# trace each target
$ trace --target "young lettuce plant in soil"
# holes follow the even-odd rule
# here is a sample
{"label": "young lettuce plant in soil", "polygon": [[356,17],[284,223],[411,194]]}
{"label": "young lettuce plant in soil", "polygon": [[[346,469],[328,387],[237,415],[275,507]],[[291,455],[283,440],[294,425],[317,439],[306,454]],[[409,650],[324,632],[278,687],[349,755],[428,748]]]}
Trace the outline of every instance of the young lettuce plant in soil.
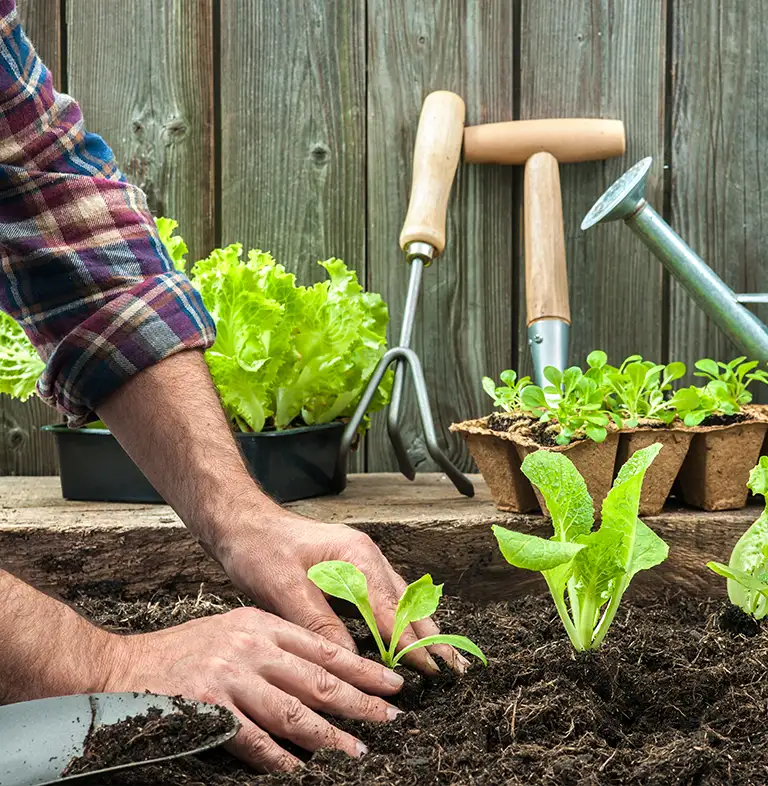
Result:
{"label": "young lettuce plant in soil", "polygon": [[633,355],[624,360],[618,368],[606,366],[603,375],[606,392],[611,403],[611,407],[621,420],[624,428],[635,428],[643,421],[654,420],[669,425],[676,418],[677,413],[667,394],[672,389],[672,382],[683,377],[686,372],[685,363],[673,362],[666,365],[645,361],[640,355]]}
{"label": "young lettuce plant in soil", "polygon": [[581,651],[599,648],[615,616],[622,598],[634,575],[639,571],[654,567],[667,559],[667,544],[637,517],[644,475],[661,448],[658,443],[636,452],[622,467],[602,506],[602,520],[600,528],[594,531],[593,503],[583,478],[564,454],[541,450],[527,456],[522,465],[523,472],[542,493],[552,518],[554,534],[550,540],[494,526],[493,530],[503,556],[513,566],[542,573],[555,603],[558,614],[575,649]]}
{"label": "young lettuce plant in soil", "polygon": [[[768,500],[766,507],[758,518],[744,533],[734,547],[727,565],[713,561],[707,563],[707,567],[727,579],[727,591],[732,604],[757,620],[761,620],[768,615]],[[748,483],[749,489],[756,495],[768,496],[768,456],[761,456],[758,465],[751,470]]]}
{"label": "young lettuce plant in soil", "polygon": [[768,373],[758,368],[758,361],[747,361],[743,355],[727,363],[719,362],[709,359],[701,359],[694,364],[696,369],[695,375],[709,380],[703,387],[691,386],[677,390],[670,402],[686,426],[692,427],[703,425],[715,418],[733,418],[740,415],[743,407],[752,402],[752,394],[748,388],[754,382],[768,383]]}
{"label": "young lettuce plant in soil", "polygon": [[308,572],[308,578],[326,594],[355,604],[369,628],[377,645],[382,661],[387,667],[394,669],[406,654],[416,649],[440,643],[444,643],[473,654],[487,667],[487,660],[481,649],[465,636],[446,634],[435,635],[422,638],[397,651],[397,645],[403,632],[409,624],[432,616],[438,607],[444,585],[434,585],[430,575],[426,574],[406,588],[397,605],[393,630],[389,646],[385,646],[369,601],[366,577],[355,565],[344,561],[326,561],[312,566]]}
{"label": "young lettuce plant in soil", "polygon": [[528,385],[523,388],[521,394],[522,407],[543,423],[552,423],[556,425],[556,445],[568,445],[573,438],[584,435],[595,442],[599,443],[605,441],[611,416],[605,408],[603,388],[593,378],[584,374],[579,367],[573,366],[563,372],[549,365],[543,372],[550,385],[543,388],[536,385]]}
{"label": "young lettuce plant in soil", "polygon": [[531,379],[528,375],[518,379],[515,370],[506,370],[501,372],[500,379],[503,384],[498,386],[492,378],[486,376],[482,378],[482,385],[484,390],[493,400],[494,405],[508,413],[519,411],[522,407],[521,397],[523,389],[531,384]]}

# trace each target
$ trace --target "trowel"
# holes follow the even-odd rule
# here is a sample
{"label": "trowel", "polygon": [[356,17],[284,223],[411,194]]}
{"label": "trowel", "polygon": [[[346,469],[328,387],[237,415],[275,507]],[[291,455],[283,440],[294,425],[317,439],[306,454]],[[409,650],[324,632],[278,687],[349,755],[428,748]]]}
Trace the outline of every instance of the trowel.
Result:
{"label": "trowel", "polygon": [[145,693],[101,693],[66,696],[23,702],[0,707],[0,786],[42,786],[76,780],[96,775],[199,753],[226,742],[238,732],[239,724],[235,716],[219,707],[204,703],[185,700],[189,705],[197,708],[198,713],[223,713],[231,721],[226,730],[192,749],[181,748],[170,755],[146,761],[139,761],[77,775],[64,775],[72,759],[82,755],[90,731],[156,709],[162,710],[163,716],[179,713],[172,697]]}

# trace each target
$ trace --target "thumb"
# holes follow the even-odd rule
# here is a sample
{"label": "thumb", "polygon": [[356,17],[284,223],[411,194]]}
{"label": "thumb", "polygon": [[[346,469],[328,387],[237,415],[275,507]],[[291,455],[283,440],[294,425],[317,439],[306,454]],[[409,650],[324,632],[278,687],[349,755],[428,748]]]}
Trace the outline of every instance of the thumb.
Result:
{"label": "thumb", "polygon": [[355,642],[341,619],[334,613],[321,590],[308,582],[300,597],[291,599],[290,605],[287,599],[278,605],[277,612],[283,618],[325,638],[334,643],[356,654],[358,652]]}

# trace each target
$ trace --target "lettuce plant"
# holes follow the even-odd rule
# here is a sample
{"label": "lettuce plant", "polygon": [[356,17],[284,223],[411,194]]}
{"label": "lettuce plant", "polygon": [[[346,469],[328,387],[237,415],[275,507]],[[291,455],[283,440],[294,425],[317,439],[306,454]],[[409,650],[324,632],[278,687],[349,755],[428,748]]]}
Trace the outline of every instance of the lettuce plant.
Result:
{"label": "lettuce plant", "polygon": [[[768,501],[766,507],[760,516],[743,534],[732,550],[728,565],[717,562],[708,562],[707,567],[727,579],[727,588],[730,601],[748,614],[759,620],[768,615]],[[753,494],[768,497],[768,456],[762,456],[750,473],[748,485]]]}
{"label": "lettuce plant", "polygon": [[542,494],[552,518],[554,536],[548,539],[513,531],[497,526],[492,527],[503,556],[513,566],[542,573],[569,638],[575,649],[581,651],[599,648],[614,618],[624,594],[636,572],[654,567],[666,559],[668,550],[667,544],[637,517],[641,490],[646,471],[662,447],[657,443],[635,452],[622,467],[602,506],[600,528],[594,531],[593,503],[583,478],[564,454],[541,450],[527,456],[522,465],[523,472]]}
{"label": "lettuce plant", "polygon": [[45,366],[28,338],[19,324],[4,312],[0,311],[0,392],[22,401],[26,400],[34,394],[37,381]]}
{"label": "lettuce plant", "polygon": [[521,406],[542,422],[554,422],[557,426],[556,442],[560,445],[567,445],[576,435],[583,434],[598,443],[606,439],[610,415],[605,409],[604,400],[604,391],[595,379],[582,373],[581,368],[571,367],[562,372],[550,365],[544,369],[544,374],[550,385],[543,388],[536,385],[528,385],[523,388],[521,394]]}
{"label": "lettuce plant", "polygon": [[697,426],[709,417],[715,415],[734,415],[740,413],[743,406],[752,402],[752,394],[747,387],[755,382],[768,383],[768,373],[758,368],[758,361],[747,361],[743,356],[726,363],[705,359],[699,360],[694,364],[696,369],[695,375],[709,380],[703,387],[691,386],[676,391],[670,402],[687,427]]}
{"label": "lettuce plant", "polygon": [[[193,266],[189,276],[216,322],[217,338],[205,357],[224,408],[232,422],[242,431],[261,431],[269,424],[280,430],[298,423],[309,425],[326,423],[352,415],[378,362],[386,350],[387,306],[378,294],[363,291],[354,272],[335,257],[320,263],[329,278],[308,287],[297,285],[295,277],[266,252],[251,250],[244,259],[242,245],[233,244],[216,250]],[[187,247],[174,233],[176,223],[167,219],[157,219],[158,231],[177,269],[184,269]],[[372,412],[387,404],[392,382],[391,372],[385,376],[368,410]]]}
{"label": "lettuce plant", "polygon": [[494,406],[508,412],[520,410],[522,406],[521,400],[522,390],[532,383],[529,376],[524,376],[518,379],[515,371],[511,370],[501,371],[500,378],[503,384],[498,387],[491,377],[482,377],[482,385],[484,390],[493,400]]}
{"label": "lettuce plant", "polygon": [[628,357],[618,368],[608,366],[604,373],[605,386],[612,404],[612,408],[619,416],[626,427],[633,428],[637,426],[640,419],[650,419],[659,420],[667,424],[671,423],[677,415],[677,410],[666,395],[671,389],[671,383],[685,375],[687,366],[680,362],[673,362],[666,365],[645,361],[638,354]]}
{"label": "lettuce plant", "polygon": [[316,564],[308,570],[308,578],[327,594],[350,602],[357,607],[368,626],[378,647],[383,663],[393,670],[407,653],[416,649],[440,643],[444,643],[473,654],[487,666],[487,659],[478,646],[465,636],[440,634],[422,638],[397,651],[397,646],[402,634],[408,625],[432,615],[437,608],[442,594],[443,585],[434,585],[431,577],[428,573],[408,586],[399,600],[396,611],[393,630],[389,645],[385,646],[369,601],[366,577],[355,565],[344,561],[327,561]]}

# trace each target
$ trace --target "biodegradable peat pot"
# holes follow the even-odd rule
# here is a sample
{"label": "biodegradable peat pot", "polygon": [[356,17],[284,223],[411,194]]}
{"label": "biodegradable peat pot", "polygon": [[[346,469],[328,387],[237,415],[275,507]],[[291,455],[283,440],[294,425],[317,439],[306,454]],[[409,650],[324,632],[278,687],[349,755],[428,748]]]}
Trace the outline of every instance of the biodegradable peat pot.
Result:
{"label": "biodegradable peat pot", "polygon": [[450,429],[463,435],[498,508],[508,512],[526,512],[537,508],[536,500],[545,516],[548,512],[541,496],[522,473],[520,466],[526,455],[540,449],[564,453],[570,458],[584,478],[598,514],[603,500],[611,488],[619,434],[611,432],[602,444],[585,439],[574,442],[566,446],[546,447],[516,432],[495,431],[487,427],[487,417],[451,425]]}
{"label": "biodegradable peat pot", "polygon": [[502,511],[521,513],[536,510],[539,506],[533,487],[521,471],[521,461],[514,443],[512,434],[492,431],[486,427],[486,418],[451,425],[450,430],[461,434],[465,440],[469,450],[488,486],[497,508]]}
{"label": "biodegradable peat pot", "polygon": [[682,497],[687,504],[709,511],[739,509],[746,505],[748,495],[747,482],[750,471],[758,461],[768,428],[768,424],[759,420],[751,420],[728,425],[693,428],[693,438],[686,458],[681,468],[678,479]]}
{"label": "biodegradable peat pot", "polygon": [[[609,432],[605,440],[600,444],[588,439],[582,439],[565,446],[543,447],[529,440],[519,440],[516,445],[521,461],[529,454],[538,450],[546,450],[565,454],[572,462],[584,479],[593,503],[596,517],[599,517],[603,500],[611,489],[619,440],[619,432]],[[541,495],[534,487],[543,514],[549,518],[549,513]]]}
{"label": "biodegradable peat pot", "polygon": [[[336,467],[344,423],[335,423],[258,433],[235,433],[236,438],[252,475],[269,495],[282,502],[340,493],[346,486],[346,470]],[[73,429],[55,425],[42,428],[54,434],[59,458],[61,487],[64,498],[73,500],[140,503],[163,503],[162,498],[109,431],[104,429]]]}
{"label": "biodegradable peat pot", "polygon": [[638,515],[656,515],[661,512],[688,452],[694,434],[690,431],[663,427],[651,428],[641,426],[635,429],[621,430],[616,460],[616,472],[638,450],[660,442],[663,446],[659,454],[647,470],[642,488]]}

